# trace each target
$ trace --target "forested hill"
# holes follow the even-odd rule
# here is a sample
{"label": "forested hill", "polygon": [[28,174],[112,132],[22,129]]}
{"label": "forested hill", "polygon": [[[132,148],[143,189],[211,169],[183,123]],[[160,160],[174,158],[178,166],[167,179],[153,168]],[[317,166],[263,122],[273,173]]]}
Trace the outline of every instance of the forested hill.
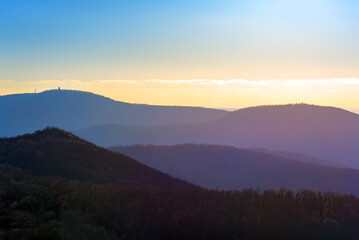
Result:
{"label": "forested hill", "polygon": [[187,183],[180,181],[140,163],[135,160],[121,154],[115,153],[94,145],[77,137],[70,133],[56,128],[48,128],[31,134],[10,138],[6,138],[0,139],[0,161],[30,172],[35,175],[42,176],[57,176],[85,182],[100,183],[135,184],[164,186],[171,185],[175,186],[180,185],[187,185]]}
{"label": "forested hill", "polygon": [[326,239],[350,240],[359,238],[359,199],[352,195],[345,195],[307,191],[292,192],[287,190],[258,192],[253,190],[235,191],[225,191],[207,190],[172,178],[155,170],[149,168],[125,156],[102,149],[78,138],[70,133],[55,129],[47,129],[28,135],[0,140],[0,239],[9,240],[86,239],[90,240],[105,239],[229,239],[237,240],[279,239]]}
{"label": "forested hill", "polygon": [[87,92],[68,90],[50,90],[35,94],[17,94],[0,96],[0,137],[8,136],[14,136],[34,131],[49,126],[56,126],[69,131],[91,126],[105,124],[142,125],[178,124],[208,121],[217,119],[226,115],[228,111],[196,107],[166,106],[160,106],[140,104],[133,104],[124,102],[116,101],[106,97]]}

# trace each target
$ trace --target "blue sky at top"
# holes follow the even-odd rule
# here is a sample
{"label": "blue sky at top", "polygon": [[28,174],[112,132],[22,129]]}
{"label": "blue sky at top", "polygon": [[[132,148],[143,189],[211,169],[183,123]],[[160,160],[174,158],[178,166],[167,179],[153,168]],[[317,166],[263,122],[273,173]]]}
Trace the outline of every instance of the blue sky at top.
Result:
{"label": "blue sky at top", "polygon": [[304,102],[345,107],[350,109],[359,108],[359,85],[359,1],[349,0],[247,0],[96,0],[0,0],[0,94],[39,91],[57,87],[69,88],[96,92],[119,100],[154,104],[195,105],[214,107],[239,107],[262,104],[276,104],[292,102]]}
{"label": "blue sky at top", "polygon": [[[136,0],[84,1],[56,1],[18,1],[2,0],[0,6],[0,43],[2,79],[44,79],[48,78],[61,79],[70,77],[81,79],[102,78],[153,78],[162,77],[158,72],[164,67],[170,78],[188,78],[191,72],[204,72],[210,70],[203,77],[211,77],[211,71],[217,79],[229,64],[228,70],[242,68],[232,74],[223,74],[223,78],[247,76],[246,71],[255,63],[260,70],[263,65],[271,64],[275,67],[287,62],[301,69],[302,65],[314,64],[319,67],[324,66],[339,65],[337,76],[343,68],[343,77],[354,77],[349,75],[358,73],[352,67],[359,63],[359,29],[358,1],[320,0],[284,1],[276,0],[262,1],[208,0],[140,1]],[[254,79],[265,78],[265,68],[263,76],[253,76]],[[134,73],[142,69],[144,74]],[[202,74],[194,74],[197,78]]]}

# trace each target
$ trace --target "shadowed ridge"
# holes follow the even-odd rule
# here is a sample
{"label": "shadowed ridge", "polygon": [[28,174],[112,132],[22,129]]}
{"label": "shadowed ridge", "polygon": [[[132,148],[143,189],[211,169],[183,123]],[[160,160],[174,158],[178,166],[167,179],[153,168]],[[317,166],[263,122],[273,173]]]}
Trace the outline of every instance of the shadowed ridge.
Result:
{"label": "shadowed ridge", "polygon": [[230,113],[219,119],[207,122],[177,125],[147,126],[138,127],[134,126],[104,125],[77,130],[76,134],[90,141],[103,146],[142,144],[169,145],[188,143],[203,144],[228,145],[240,148],[264,148],[276,151],[295,152],[338,163],[350,167],[359,169],[359,115],[342,109],[303,104],[295,105],[266,106],[249,108]]}
{"label": "shadowed ridge", "polygon": [[[262,105],[245,108],[234,111],[227,115],[223,119],[228,119],[242,116],[243,114],[258,113],[262,114],[265,113],[269,115],[277,115],[282,116],[294,114],[314,114],[314,116],[324,116],[322,117],[330,116],[334,113],[340,114],[341,116],[352,117],[359,117],[359,115],[355,113],[341,108],[329,106],[323,106],[311,104],[301,103],[295,104],[271,105]],[[220,122],[222,119],[219,119]]]}
{"label": "shadowed ridge", "polygon": [[42,176],[57,176],[85,182],[89,182],[103,184],[111,183],[120,184],[132,184],[162,186],[193,186],[183,181],[178,180],[144,165],[129,157],[116,153],[112,152],[81,139],[71,133],[61,130],[57,128],[49,127],[31,134],[10,138],[6,138],[0,139],[0,163],[6,163],[30,172],[35,175]]}
{"label": "shadowed ridge", "polygon": [[304,109],[317,108],[321,109],[325,108],[327,109],[343,111],[356,114],[356,113],[337,107],[320,105],[304,103],[291,103],[287,104],[281,104],[263,105],[254,106],[238,109],[231,112],[233,113],[238,112],[242,110],[255,109],[261,109],[266,108],[270,109],[279,108],[285,108],[300,109],[300,108]]}
{"label": "shadowed ridge", "polygon": [[0,137],[4,136],[8,137],[35,131],[38,129],[42,129],[47,126],[56,126],[69,131],[96,125],[110,124],[131,125],[140,125],[149,126],[153,125],[174,124],[193,123],[214,120],[222,117],[229,112],[222,110],[212,109],[197,107],[162,106],[155,105],[135,104],[118,101],[99,95],[88,92],[69,90],[50,90],[35,94],[17,94],[4,96],[0,96]]}
{"label": "shadowed ridge", "polygon": [[298,161],[305,162],[322,165],[325,166],[335,167],[344,168],[350,168],[344,164],[339,163],[318,158],[309,155],[298,153],[289,152],[281,151],[273,151],[268,149],[262,148],[249,148],[248,150],[254,151],[256,152],[265,153],[271,155],[277,156],[289,159],[297,160]]}
{"label": "shadowed ridge", "polygon": [[72,138],[77,140],[81,142],[83,142],[90,143],[82,139],[71,133],[56,127],[47,127],[42,130],[38,130],[33,133],[30,134],[30,133],[22,135],[18,135],[17,137],[13,138],[2,138],[5,139],[14,139],[18,138],[40,140],[46,138],[50,138],[65,139]]}
{"label": "shadowed ridge", "polygon": [[279,189],[283,187],[296,191],[302,189],[310,189],[316,191],[337,191],[343,193],[353,193],[359,196],[359,170],[343,168],[331,167],[309,162],[312,159],[303,159],[306,161],[299,161],[298,156],[294,155],[297,159],[293,159],[268,153],[225,146],[201,144],[182,144],[170,146],[140,145],[112,147],[110,149],[127,155],[135,158],[147,165],[178,178],[188,181],[200,186],[211,188],[217,188],[228,190],[237,190],[249,188],[265,190],[272,189]]}
{"label": "shadowed ridge", "polygon": [[[238,191],[227,191],[205,190],[172,178],[142,165],[131,159],[120,154],[115,154],[81,140],[71,134],[55,128],[49,128],[35,133],[8,139],[0,139],[0,208],[1,216],[0,239],[170,239],[341,239],[358,239],[359,207],[358,199],[352,195],[341,195],[333,193],[317,193],[306,190],[295,192],[283,189],[279,191],[268,190],[263,192],[250,190]],[[20,165],[25,162],[30,166]],[[205,166],[202,161],[202,171]]]}

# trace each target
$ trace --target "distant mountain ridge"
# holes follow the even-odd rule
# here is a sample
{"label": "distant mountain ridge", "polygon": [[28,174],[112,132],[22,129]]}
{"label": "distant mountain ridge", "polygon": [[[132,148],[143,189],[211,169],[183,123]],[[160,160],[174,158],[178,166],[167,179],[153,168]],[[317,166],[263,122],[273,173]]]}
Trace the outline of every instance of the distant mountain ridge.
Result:
{"label": "distant mountain ridge", "polygon": [[181,145],[167,146],[140,145],[112,147],[108,149],[130,156],[147,165],[178,178],[182,179],[203,187],[230,190],[238,190],[249,188],[264,190],[285,188],[296,191],[302,189],[310,189],[316,191],[337,191],[343,193],[351,193],[359,195],[359,170],[331,167],[291,159],[262,152],[225,146],[211,145],[204,145],[185,144]]}
{"label": "distant mountain ridge", "polygon": [[340,163],[355,168],[359,168],[359,115],[342,109],[331,107],[325,107],[303,104],[294,105],[264,106],[243,109],[232,112],[219,119],[202,123],[156,126],[142,126],[136,127],[113,125],[96,126],[74,132],[78,135],[99,145],[106,146],[142,144],[168,145],[189,143],[204,144],[227,145],[242,148],[264,148],[277,151],[295,152],[309,155],[319,158]]}
{"label": "distant mountain ridge", "polygon": [[55,126],[69,131],[81,128],[104,124],[141,125],[147,126],[149,125],[178,124],[208,121],[220,118],[226,115],[228,111],[195,107],[165,106],[159,106],[140,104],[132,104],[113,100],[102,96],[87,92],[68,90],[50,90],[35,94],[31,93],[0,96],[0,137],[14,136],[35,131],[48,126]]}
{"label": "distant mountain ridge", "polygon": [[304,154],[288,152],[280,151],[274,151],[266,149],[260,148],[249,148],[248,150],[267,154],[277,156],[288,159],[315,164],[332,167],[347,168],[348,168],[348,166],[332,161],[330,161],[314,157]]}

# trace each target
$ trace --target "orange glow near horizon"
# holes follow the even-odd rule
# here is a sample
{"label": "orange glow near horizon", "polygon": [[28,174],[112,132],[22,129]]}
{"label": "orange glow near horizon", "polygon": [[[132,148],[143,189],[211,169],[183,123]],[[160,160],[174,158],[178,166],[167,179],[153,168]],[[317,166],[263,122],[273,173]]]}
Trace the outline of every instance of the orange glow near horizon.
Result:
{"label": "orange glow near horizon", "polygon": [[359,1],[309,0],[288,1],[280,0],[258,1],[240,1],[234,0],[212,1],[207,0],[191,1],[140,1],[92,1],[86,3],[86,9],[80,1],[71,8],[63,1],[25,1],[20,4],[10,0],[2,6],[4,10],[0,16],[4,23],[3,35],[0,39],[0,95],[48,90],[58,88],[88,91],[125,102],[164,105],[200,106],[215,108],[238,108],[256,105],[295,103],[305,102],[311,104],[336,106],[347,109],[359,109],[359,27]]}
{"label": "orange glow near horizon", "polygon": [[357,94],[359,91],[359,79],[353,78],[343,78],[339,79],[310,79],[300,80],[296,79],[280,80],[250,80],[240,79],[218,80],[209,79],[175,80],[160,80],[156,79],[148,80],[94,80],[90,81],[68,80],[17,81],[5,80],[0,81],[0,95],[29,92],[32,93],[35,91],[39,92],[60,87],[63,89],[69,89],[93,92],[119,101],[157,105],[167,105],[198,106],[214,108],[240,108],[259,105],[276,104],[299,103],[304,102],[310,104],[341,107],[350,110],[355,110],[359,109],[359,98]]}

